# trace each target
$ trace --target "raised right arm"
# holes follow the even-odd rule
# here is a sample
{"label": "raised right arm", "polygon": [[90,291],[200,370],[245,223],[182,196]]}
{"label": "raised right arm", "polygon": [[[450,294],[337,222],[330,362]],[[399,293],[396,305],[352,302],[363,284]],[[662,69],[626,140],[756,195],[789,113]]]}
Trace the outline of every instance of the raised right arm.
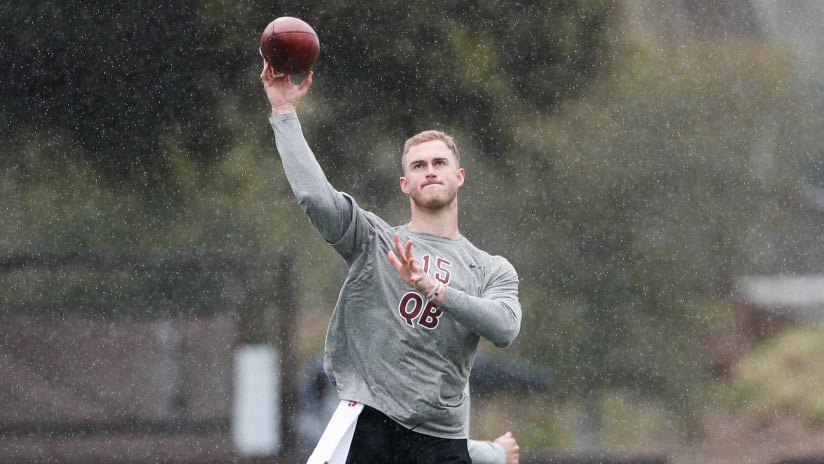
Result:
{"label": "raised right arm", "polygon": [[352,204],[346,196],[335,190],[326,177],[304,137],[296,113],[288,113],[270,117],[269,121],[274,131],[276,143],[288,181],[298,202],[306,214],[325,240],[330,243],[338,242],[348,227],[352,216]]}
{"label": "raised right arm", "polygon": [[299,203],[313,224],[328,243],[338,242],[348,228],[352,215],[352,205],[349,199],[332,187],[303,136],[302,129],[296,113],[296,108],[311,86],[312,78],[311,70],[299,85],[292,84],[289,75],[280,74],[264,61],[260,78],[272,109],[272,114],[269,120],[275,134],[276,145],[289,183]]}

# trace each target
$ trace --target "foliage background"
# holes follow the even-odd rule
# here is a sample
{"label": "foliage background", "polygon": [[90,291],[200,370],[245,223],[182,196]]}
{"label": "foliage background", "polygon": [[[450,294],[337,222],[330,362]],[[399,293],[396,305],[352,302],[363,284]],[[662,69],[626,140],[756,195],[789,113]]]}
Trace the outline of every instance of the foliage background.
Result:
{"label": "foliage background", "polygon": [[[251,253],[284,252],[297,259],[302,312],[324,315],[333,302],[344,269],[309,225],[293,200],[276,158],[260,83],[259,33],[273,17],[298,15],[316,27],[323,47],[312,90],[300,111],[306,135],[333,184],[394,223],[406,220],[406,201],[397,194],[398,154],[406,136],[429,127],[453,132],[466,155],[468,182],[462,193],[462,231],[480,246],[509,258],[520,272],[525,316],[521,338],[509,352],[488,354],[521,357],[555,372],[557,386],[550,402],[582,401],[606,409],[613,392],[660,402],[678,417],[692,419],[706,407],[709,357],[705,338],[725,317],[722,303],[737,276],[752,273],[820,271],[821,250],[802,247],[806,230],[818,235],[821,217],[812,215],[803,188],[821,180],[822,121],[810,99],[817,87],[799,77],[797,57],[743,17],[721,31],[697,10],[686,11],[688,21],[673,33],[654,22],[672,12],[660,5],[578,0],[500,2],[486,1],[276,2],[191,0],[171,3],[144,1],[29,2],[0,8],[0,93],[2,157],[0,161],[0,248],[4,252],[238,250]],[[526,448],[567,443],[546,414],[523,427]],[[2,287],[5,301],[36,293],[49,282],[10,282]],[[264,264],[259,280],[271,277]]]}

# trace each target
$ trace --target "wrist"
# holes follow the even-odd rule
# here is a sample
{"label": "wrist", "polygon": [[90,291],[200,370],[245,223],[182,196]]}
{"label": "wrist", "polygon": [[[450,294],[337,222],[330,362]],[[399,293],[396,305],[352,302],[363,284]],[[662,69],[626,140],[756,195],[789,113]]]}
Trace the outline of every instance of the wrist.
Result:
{"label": "wrist", "polygon": [[434,283],[427,293],[425,293],[425,297],[427,301],[431,302],[435,301],[438,297],[444,293],[445,288],[445,284],[438,280],[434,279],[433,280]]}
{"label": "wrist", "polygon": [[436,280],[426,275],[421,278],[413,281],[412,283],[415,290],[423,295],[429,294],[432,290],[436,284]]}
{"label": "wrist", "polygon": [[278,116],[284,114],[292,113],[296,112],[296,105],[289,103],[283,103],[285,104],[273,105],[272,108],[272,116]]}

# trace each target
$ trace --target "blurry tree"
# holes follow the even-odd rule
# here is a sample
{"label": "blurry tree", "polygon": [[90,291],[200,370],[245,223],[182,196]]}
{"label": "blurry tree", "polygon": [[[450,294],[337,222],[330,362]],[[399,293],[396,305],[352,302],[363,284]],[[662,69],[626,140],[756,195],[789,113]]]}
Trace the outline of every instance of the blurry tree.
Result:
{"label": "blurry tree", "polygon": [[106,178],[118,183],[148,186],[153,195],[174,192],[171,167],[159,141],[172,136],[189,159],[209,161],[221,157],[234,140],[227,118],[261,121],[265,111],[257,75],[261,66],[257,50],[260,31],[277,15],[301,16],[316,27],[322,43],[322,56],[316,69],[323,116],[316,132],[324,136],[313,141],[320,153],[347,153],[347,162],[330,164],[350,175],[371,166],[375,139],[399,140],[422,127],[442,125],[473,132],[489,158],[498,158],[509,141],[500,109],[513,99],[532,102],[535,111],[552,105],[581,88],[581,84],[598,72],[609,6],[591,1],[518,2],[514,5],[485,1],[364,2],[356,5],[315,1],[245,2],[238,4],[206,0],[169,4],[152,0],[117,2],[103,0],[67,3],[43,0],[6,6],[0,12],[0,35],[2,78],[0,108],[8,120],[0,129],[0,141],[17,149],[36,137],[64,135],[84,149],[66,156],[85,157],[101,167]]}
{"label": "blurry tree", "polygon": [[34,1],[5,6],[2,10],[2,45],[3,91],[2,110],[14,124],[0,127],[0,136],[8,146],[21,147],[36,134],[40,138],[64,135],[84,149],[67,155],[85,157],[99,165],[112,181],[136,180],[158,188],[168,176],[167,156],[157,142],[169,134],[177,138],[190,156],[197,159],[214,157],[227,147],[228,134],[213,114],[225,88],[237,79],[249,57],[221,46],[221,30],[205,28],[192,1],[174,4],[149,0],[132,2],[93,1],[73,2]]}
{"label": "blurry tree", "polygon": [[[789,167],[787,150],[796,124],[807,116],[793,96],[786,55],[766,45],[687,41],[676,50],[634,42],[616,56],[603,80],[581,99],[563,105],[557,113],[513,122],[518,138],[511,152],[520,155],[511,184],[484,187],[482,195],[490,200],[479,217],[517,226],[511,237],[485,237],[513,256],[524,279],[525,331],[522,349],[559,368],[559,391],[596,402],[599,393],[617,387],[663,399],[674,410],[688,417],[695,411],[708,361],[704,339],[711,325],[713,301],[726,295],[732,278],[752,267],[752,227],[767,222],[781,228],[786,203],[796,196],[797,178]],[[774,162],[762,163],[762,150],[768,150]]]}

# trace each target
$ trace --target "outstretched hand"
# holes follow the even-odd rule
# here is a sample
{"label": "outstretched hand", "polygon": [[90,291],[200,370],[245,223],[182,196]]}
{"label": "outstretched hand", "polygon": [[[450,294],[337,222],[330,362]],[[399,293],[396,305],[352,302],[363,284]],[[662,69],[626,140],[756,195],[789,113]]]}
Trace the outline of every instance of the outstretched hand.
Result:
{"label": "outstretched hand", "polygon": [[310,70],[300,84],[296,85],[291,82],[289,74],[280,73],[267,62],[263,60],[264,66],[260,76],[263,85],[272,109],[272,115],[277,115],[292,112],[296,110],[298,104],[306,94],[312,82],[313,72]]}
{"label": "outstretched hand", "polygon": [[395,267],[403,281],[417,290],[424,290],[419,287],[419,283],[422,287],[427,276],[423,268],[414,257],[412,253],[412,247],[413,243],[410,239],[404,244],[402,244],[399,234],[395,233],[394,238],[395,251],[390,250],[387,254],[390,262]]}

